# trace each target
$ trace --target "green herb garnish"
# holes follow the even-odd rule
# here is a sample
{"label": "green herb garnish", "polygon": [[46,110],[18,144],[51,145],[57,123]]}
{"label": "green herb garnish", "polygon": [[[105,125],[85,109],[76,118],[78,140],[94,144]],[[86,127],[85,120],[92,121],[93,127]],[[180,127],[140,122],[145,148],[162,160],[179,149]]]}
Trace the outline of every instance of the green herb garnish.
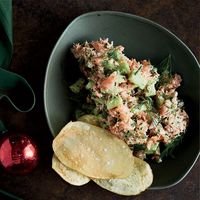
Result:
{"label": "green herb garnish", "polygon": [[69,87],[72,92],[76,94],[78,94],[84,86],[84,84],[85,80],[83,78],[79,78],[76,82]]}
{"label": "green herb garnish", "polygon": [[157,84],[157,88],[158,87],[162,85],[164,85],[169,82],[169,81],[172,77],[172,61],[171,54],[169,54],[168,57],[167,57],[159,64],[157,68],[158,68],[158,72],[161,74],[159,78],[159,80]]}
{"label": "green herb garnish", "polygon": [[173,159],[174,157],[173,152],[175,149],[182,141],[184,134],[180,134],[182,135],[176,137],[176,138],[171,141],[173,142],[171,142],[165,146],[165,149],[161,152],[160,157],[161,161],[164,157],[171,156]]}
{"label": "green herb garnish", "polygon": [[135,151],[145,150],[145,148],[146,148],[144,144],[134,144],[133,149]]}
{"label": "green herb garnish", "polygon": [[134,74],[136,75],[141,69],[143,65],[140,65],[140,66]]}

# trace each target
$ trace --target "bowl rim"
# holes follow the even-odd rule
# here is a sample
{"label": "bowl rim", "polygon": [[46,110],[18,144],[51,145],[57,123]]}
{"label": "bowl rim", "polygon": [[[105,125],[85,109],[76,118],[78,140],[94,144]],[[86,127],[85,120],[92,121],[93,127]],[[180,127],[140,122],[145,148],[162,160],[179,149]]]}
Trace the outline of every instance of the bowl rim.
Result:
{"label": "bowl rim", "polygon": [[[60,42],[64,36],[73,25],[79,20],[86,17],[91,16],[97,16],[106,15],[119,16],[134,19],[146,24],[148,24],[161,30],[162,30],[170,36],[175,39],[183,46],[184,46],[191,55],[195,62],[199,68],[200,70],[200,64],[199,64],[197,59],[193,53],[187,45],[173,33],[169,30],[156,22],[155,22],[144,17],[143,17],[129,13],[116,11],[105,11],[101,10],[103,11],[94,11],[85,13],[78,16],[71,21],[67,26],[59,37],[55,45],[54,46],[49,58],[45,74],[44,85],[43,95],[44,99],[44,108],[48,126],[51,133],[54,138],[53,130],[48,113],[47,102],[47,86],[50,64],[53,57],[60,43]],[[166,189],[176,185],[182,181],[188,174],[198,160],[200,153],[200,149],[197,154],[195,159],[194,159],[192,164],[187,170],[185,174],[178,179],[178,180],[171,184],[161,186],[157,186],[151,187],[148,189],[151,190]]]}

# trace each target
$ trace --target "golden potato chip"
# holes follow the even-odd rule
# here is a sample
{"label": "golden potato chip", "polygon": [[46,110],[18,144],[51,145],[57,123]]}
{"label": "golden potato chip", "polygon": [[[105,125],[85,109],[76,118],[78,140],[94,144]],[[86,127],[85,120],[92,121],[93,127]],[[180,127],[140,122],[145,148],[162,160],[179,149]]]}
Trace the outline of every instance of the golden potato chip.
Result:
{"label": "golden potato chip", "polygon": [[58,158],[62,163],[70,168],[79,172],[89,177],[105,179],[114,178],[122,178],[126,177],[130,175],[133,169],[132,158],[132,153],[127,144],[109,132],[103,129],[93,125],[84,122],[80,122],[71,122],[67,124],[53,141],[53,149],[55,153]]}
{"label": "golden potato chip", "polygon": [[74,185],[79,186],[86,184],[90,181],[90,177],[89,179],[88,177],[81,174],[80,173],[69,168],[60,162],[58,158],[57,158],[54,153],[52,160],[52,167],[64,180],[70,184]]}
{"label": "golden potato chip", "polygon": [[85,123],[91,124],[97,126],[99,126],[99,122],[97,117],[93,115],[89,114],[88,115],[84,115],[79,118],[78,121],[87,122]]}
{"label": "golden potato chip", "polygon": [[94,182],[103,188],[115,193],[122,195],[128,195],[126,196],[132,195],[136,195],[140,193],[146,189],[151,185],[153,180],[153,176],[152,171],[149,165],[144,161],[136,157],[133,158],[134,161],[132,165],[133,165],[133,170],[131,174],[131,175],[126,178],[120,179],[96,179],[92,179]]}

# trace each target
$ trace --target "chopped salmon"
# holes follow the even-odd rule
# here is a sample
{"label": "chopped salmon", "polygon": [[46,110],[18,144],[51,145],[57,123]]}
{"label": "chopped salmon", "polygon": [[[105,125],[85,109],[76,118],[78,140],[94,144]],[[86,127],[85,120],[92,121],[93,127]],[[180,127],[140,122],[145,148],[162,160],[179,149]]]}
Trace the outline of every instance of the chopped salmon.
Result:
{"label": "chopped salmon", "polygon": [[101,83],[101,88],[105,90],[112,88],[112,85],[113,87],[117,77],[116,75],[117,75],[115,72],[113,73],[108,77],[104,79]]}

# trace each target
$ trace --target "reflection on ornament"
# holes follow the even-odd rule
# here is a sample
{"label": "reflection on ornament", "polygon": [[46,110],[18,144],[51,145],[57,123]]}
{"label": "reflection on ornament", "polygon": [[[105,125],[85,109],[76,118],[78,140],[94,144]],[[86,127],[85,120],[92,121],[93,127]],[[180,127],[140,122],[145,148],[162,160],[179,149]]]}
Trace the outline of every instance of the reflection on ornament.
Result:
{"label": "reflection on ornament", "polygon": [[25,159],[32,159],[30,160],[34,159],[35,149],[33,145],[31,144],[27,145],[24,149],[24,153],[23,151]]}
{"label": "reflection on ornament", "polygon": [[11,133],[13,134],[6,134],[3,138],[0,143],[0,162],[3,167],[5,170],[14,174],[25,174],[31,171],[35,168],[38,163],[38,150],[34,142],[26,135],[17,134]]}

